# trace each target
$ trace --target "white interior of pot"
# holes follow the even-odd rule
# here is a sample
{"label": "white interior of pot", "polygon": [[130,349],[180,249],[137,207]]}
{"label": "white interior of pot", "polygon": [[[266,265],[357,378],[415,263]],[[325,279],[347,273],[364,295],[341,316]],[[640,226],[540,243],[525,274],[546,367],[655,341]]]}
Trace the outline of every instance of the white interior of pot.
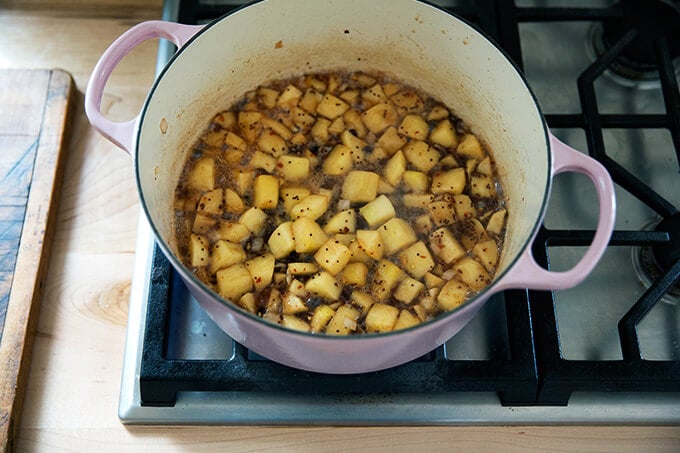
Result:
{"label": "white interior of pot", "polygon": [[[143,201],[159,236],[175,250],[172,204],[175,186],[191,144],[205,129],[214,114],[225,109],[245,92],[267,81],[302,73],[337,69],[352,70],[380,70],[429,93],[444,102],[489,146],[496,160],[508,202],[508,233],[498,274],[508,267],[526,244],[545,201],[549,172],[549,153],[540,113],[520,76],[495,47],[464,23],[433,7],[411,0],[333,0],[321,2],[317,0],[265,0],[239,11],[211,26],[186,47],[158,83],[142,117],[137,162]],[[164,118],[168,129],[162,133],[160,124]]]}

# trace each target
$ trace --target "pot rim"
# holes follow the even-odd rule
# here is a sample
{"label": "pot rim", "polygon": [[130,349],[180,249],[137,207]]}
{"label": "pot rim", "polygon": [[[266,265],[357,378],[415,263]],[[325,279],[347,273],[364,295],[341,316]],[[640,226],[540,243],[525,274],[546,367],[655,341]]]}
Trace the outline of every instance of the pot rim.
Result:
{"label": "pot rim", "polygon": [[526,77],[519,67],[501,47],[488,34],[460,16],[426,0],[410,0],[414,3],[418,3],[431,7],[468,27],[492,45],[511,66],[520,78],[529,95],[540,119],[547,153],[547,167],[545,187],[539,213],[523,245],[503,271],[495,275],[493,282],[461,305],[446,313],[442,313],[434,318],[417,325],[396,331],[344,336],[321,335],[316,333],[297,331],[268,321],[237,306],[235,302],[228,301],[194,275],[181,261],[162,238],[151,216],[143,193],[139,165],[139,143],[146,113],[151,100],[164,76],[192,43],[217,24],[244,9],[270,0],[253,0],[209,22],[199,30],[179,49],[174,53],[155,79],[141,108],[135,132],[134,149],[135,178],[141,206],[155,238],[156,245],[160,248],[175,270],[184,278],[188,278],[205,292],[211,295],[234,314],[294,337],[312,338],[318,341],[344,341],[348,342],[365,341],[376,338],[409,334],[414,331],[437,326],[448,322],[453,315],[477,309],[479,305],[483,304],[498,291],[511,288],[502,284],[504,279],[521,259],[524,251],[531,246],[539,230],[546,212],[552,185],[553,154],[551,149],[549,129],[537,98],[530,86]]}

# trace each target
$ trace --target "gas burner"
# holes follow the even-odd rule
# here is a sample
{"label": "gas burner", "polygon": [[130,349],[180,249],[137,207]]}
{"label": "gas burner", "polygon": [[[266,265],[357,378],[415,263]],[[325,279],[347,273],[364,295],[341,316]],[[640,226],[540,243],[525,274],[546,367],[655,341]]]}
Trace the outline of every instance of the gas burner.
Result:
{"label": "gas burner", "polygon": [[[648,231],[667,232],[670,237],[670,242],[655,246],[633,247],[633,261],[636,272],[638,276],[646,287],[650,286],[664,274],[680,257],[680,212],[660,221],[656,220],[644,226],[643,230]],[[667,293],[662,300],[675,304],[680,304],[680,282],[676,282]]]}
{"label": "gas burner", "polygon": [[680,2],[673,0],[622,0],[620,4],[624,17],[618,21],[608,21],[594,24],[590,32],[591,43],[595,58],[599,58],[631,30],[636,30],[638,34],[619,54],[606,73],[614,81],[624,86],[646,89],[659,88],[658,62],[654,46],[655,42],[663,38],[667,40],[675,73],[680,76],[680,16]]}

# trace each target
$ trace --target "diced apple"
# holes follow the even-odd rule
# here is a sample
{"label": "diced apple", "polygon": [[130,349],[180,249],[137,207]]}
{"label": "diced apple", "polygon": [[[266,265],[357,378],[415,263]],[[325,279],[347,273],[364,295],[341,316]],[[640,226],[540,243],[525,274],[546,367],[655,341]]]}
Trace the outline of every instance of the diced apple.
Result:
{"label": "diced apple", "polygon": [[293,279],[288,286],[288,292],[302,298],[307,296],[306,295],[306,290],[303,283],[299,280],[295,278],[293,278]]}
{"label": "diced apple", "polygon": [[217,223],[217,219],[211,216],[201,214],[197,214],[194,219],[192,227],[192,232],[197,234],[204,235],[208,235]]}
{"label": "diced apple", "polygon": [[420,140],[413,140],[406,144],[402,149],[407,160],[410,163],[417,169],[427,173],[437,164],[440,158],[439,152],[425,142]]}
{"label": "diced apple", "polygon": [[356,213],[354,209],[348,209],[339,212],[329,219],[323,228],[324,232],[329,235],[336,234],[341,234],[354,233],[356,229]]}
{"label": "diced apple", "polygon": [[245,152],[237,149],[233,149],[229,148],[229,149],[225,150],[223,156],[224,156],[224,160],[229,166],[238,165],[242,161],[244,156],[245,156]]}
{"label": "diced apple", "polygon": [[357,241],[360,246],[362,251],[375,260],[381,260],[383,256],[385,247],[384,248],[382,237],[378,231],[374,230],[357,230],[356,235]]}
{"label": "diced apple", "polygon": [[252,155],[249,162],[249,166],[256,169],[263,169],[268,173],[272,173],[275,171],[277,162],[275,158],[269,154],[265,153],[261,151],[255,151]]}
{"label": "diced apple", "polygon": [[366,142],[353,134],[347,129],[341,134],[341,140],[344,145],[350,150],[350,154],[355,164],[359,164],[363,162],[365,153],[364,150],[367,146]]}
{"label": "diced apple", "polygon": [[492,238],[487,240],[478,242],[473,248],[472,251],[475,256],[484,267],[491,273],[495,268],[498,260],[498,247],[496,243]]}
{"label": "diced apple", "polygon": [[433,222],[437,227],[441,226],[453,224],[456,219],[455,212],[454,202],[441,200],[442,201],[434,201],[428,205],[428,209]]}
{"label": "diced apple", "polygon": [[350,334],[357,329],[358,326],[357,321],[361,313],[355,308],[347,304],[339,307],[331,319],[326,327],[326,334],[331,335],[346,335]]}
{"label": "diced apple", "polygon": [[438,194],[443,193],[460,194],[464,191],[466,183],[466,171],[462,168],[456,168],[446,171],[436,172],[433,177],[431,188],[432,193]]}
{"label": "diced apple", "polygon": [[261,112],[255,111],[241,111],[238,115],[238,125],[241,133],[240,135],[250,143],[254,143],[258,136],[262,127],[260,121],[264,116]]}
{"label": "diced apple", "polygon": [[274,209],[278,206],[279,192],[279,180],[277,177],[270,175],[259,175],[254,179],[253,196],[253,205],[258,208],[263,209]]}
{"label": "diced apple", "polygon": [[232,189],[228,188],[224,190],[224,208],[226,212],[236,214],[241,214],[245,209],[245,204],[237,192]]}
{"label": "diced apple", "polygon": [[342,100],[330,94],[326,94],[323,98],[318,104],[316,110],[318,114],[331,120],[333,120],[339,117],[349,109],[349,105]]}
{"label": "diced apple", "polygon": [[213,118],[213,122],[218,125],[224,129],[231,129],[237,125],[236,113],[229,111],[225,111],[220,113],[219,113]]}
{"label": "diced apple", "polygon": [[417,241],[417,237],[414,231],[406,220],[396,217],[391,219],[377,229],[382,239],[385,251],[385,254],[389,255],[397,252],[409,246]]}
{"label": "diced apple", "polygon": [[393,330],[400,330],[415,326],[420,324],[421,322],[419,318],[406,309],[402,309],[396,322],[394,326],[393,325]]}
{"label": "diced apple", "polygon": [[245,241],[249,238],[251,233],[246,226],[240,223],[235,222],[221,221],[217,230],[217,237],[224,240],[234,243],[240,243]]}
{"label": "diced apple", "polygon": [[341,272],[348,263],[351,257],[351,253],[348,247],[338,241],[329,238],[317,251],[314,255],[314,259],[318,264],[332,275],[336,275]]}
{"label": "diced apple", "polygon": [[405,304],[411,304],[422,291],[425,290],[425,285],[420,281],[410,277],[406,277],[405,279],[400,282],[395,291],[393,297],[399,301]]}
{"label": "diced apple", "polygon": [[325,142],[329,136],[329,127],[331,123],[328,119],[324,118],[318,118],[312,127],[310,133],[312,137],[321,142]]}
{"label": "diced apple", "polygon": [[477,137],[473,134],[465,134],[460,142],[457,147],[457,153],[461,155],[481,161],[485,158],[485,153]]}
{"label": "diced apple", "polygon": [[429,113],[427,117],[427,121],[435,121],[444,119],[449,117],[449,112],[444,106],[438,105],[433,107]]}
{"label": "diced apple", "polygon": [[393,186],[383,178],[380,178],[378,185],[378,194],[391,194],[395,192],[396,188]]}
{"label": "diced apple", "polygon": [[442,287],[437,296],[437,302],[439,307],[444,311],[450,311],[464,303],[467,297],[468,289],[466,285],[455,279],[449,281]]}
{"label": "diced apple", "polygon": [[497,235],[500,235],[504,227],[505,222],[506,210],[502,208],[501,210],[494,212],[489,219],[486,230]]}
{"label": "diced apple", "polygon": [[221,240],[219,240],[213,245],[210,260],[210,272],[215,273],[219,270],[237,263],[243,263],[246,259],[246,253],[242,246],[242,245]]}
{"label": "diced apple", "polygon": [[412,191],[419,192],[423,192],[428,190],[430,186],[430,180],[427,174],[422,172],[416,171],[408,170],[403,173],[403,180],[405,184],[407,189]]}
{"label": "diced apple", "polygon": [[201,267],[208,266],[210,262],[210,258],[209,241],[203,236],[196,234],[191,234],[190,239],[190,251],[191,265],[194,267]]}
{"label": "diced apple", "polygon": [[302,96],[302,92],[294,85],[290,84],[282,91],[276,102],[278,106],[286,107],[290,107],[296,105],[299,101]]}
{"label": "diced apple", "polygon": [[476,211],[469,196],[465,194],[459,194],[454,196],[454,204],[456,216],[460,220],[472,218],[476,215]]}
{"label": "diced apple", "polygon": [[297,219],[301,217],[306,217],[312,220],[315,220],[322,216],[327,210],[329,201],[327,196],[318,194],[313,194],[306,197],[298,203],[293,206],[290,211],[290,215],[292,219]]}
{"label": "diced apple", "polygon": [[246,266],[252,277],[255,289],[260,292],[271,283],[273,277],[275,262],[275,257],[271,254],[265,254],[251,259],[246,262]]}
{"label": "diced apple", "polygon": [[311,275],[317,273],[319,270],[318,266],[314,263],[300,262],[295,262],[293,263],[289,263],[287,267],[287,273],[295,276],[302,275]]}
{"label": "diced apple", "polygon": [[367,332],[372,333],[388,332],[392,331],[399,314],[399,309],[391,305],[379,303],[374,303],[366,316],[365,321]]}
{"label": "diced apple", "polygon": [[282,297],[282,313],[289,315],[300,313],[308,311],[308,307],[302,298],[290,292],[286,292]]}
{"label": "diced apple", "polygon": [[368,267],[366,264],[359,262],[355,262],[353,263],[348,263],[345,267],[340,276],[340,280],[343,285],[349,286],[362,287],[365,285],[368,272]]}
{"label": "diced apple", "polygon": [[446,282],[447,281],[430,272],[429,272],[425,274],[424,279],[425,284],[428,289],[433,288],[441,288]]}
{"label": "diced apple", "polygon": [[215,181],[215,163],[213,157],[202,157],[194,163],[193,168],[191,169],[187,179],[187,186],[192,189],[202,192],[207,192],[214,189]]}
{"label": "diced apple", "polygon": [[430,233],[433,227],[433,224],[428,214],[424,214],[419,216],[414,219],[414,227],[417,233],[426,235]]}
{"label": "diced apple", "polygon": [[380,84],[376,84],[371,87],[363,91],[361,95],[363,101],[367,102],[370,105],[374,105],[386,101],[387,97],[384,92],[382,87]]}
{"label": "diced apple", "polygon": [[380,177],[377,173],[366,171],[350,171],[345,178],[342,189],[342,198],[349,200],[351,202],[369,202],[376,198],[378,185]]}
{"label": "diced apple", "polygon": [[352,304],[361,309],[361,314],[365,315],[373,304],[374,302],[373,298],[368,294],[364,292],[360,291],[353,291],[350,297]]}
{"label": "diced apple", "polygon": [[328,238],[319,225],[313,220],[307,217],[299,217],[294,221],[292,226],[293,232],[293,236],[295,240],[295,251],[298,253],[313,253],[326,242]]}
{"label": "diced apple", "polygon": [[490,198],[496,195],[495,183],[492,177],[480,173],[476,173],[472,175],[470,183],[470,194],[474,196],[481,197]]}
{"label": "diced apple", "polygon": [[354,233],[334,233],[336,234],[332,234],[332,239],[344,245],[349,247],[350,243],[356,240],[356,234]]}
{"label": "diced apple", "polygon": [[310,278],[306,283],[305,288],[311,293],[331,301],[337,301],[339,298],[342,291],[342,285],[337,281],[335,277],[328,272],[322,271]]}
{"label": "diced apple", "polygon": [[280,136],[274,132],[270,130],[266,130],[260,137],[258,140],[258,146],[261,151],[270,154],[276,158],[288,152],[288,146],[285,139]]}
{"label": "diced apple", "polygon": [[368,129],[375,134],[378,134],[390,126],[396,126],[398,119],[398,114],[395,108],[391,105],[384,103],[378,103],[363,113],[363,120]]}
{"label": "diced apple", "polygon": [[466,256],[456,262],[453,268],[455,270],[457,278],[468,285],[472,290],[477,291],[481,290],[489,284],[492,279],[484,267],[475,259]]}
{"label": "diced apple", "polygon": [[243,213],[239,219],[239,223],[244,225],[256,236],[260,236],[263,234],[265,225],[267,218],[267,214],[262,210],[256,207],[252,207]]}
{"label": "diced apple", "polygon": [[291,186],[281,187],[280,196],[283,201],[283,206],[285,211],[290,215],[292,208],[300,202],[311,194],[310,190],[305,187]]}
{"label": "diced apple", "polygon": [[310,163],[306,157],[301,157],[289,155],[283,155],[278,158],[277,165],[278,171],[285,181],[296,182],[303,181],[309,177]]}
{"label": "diced apple", "polygon": [[309,113],[315,114],[318,103],[323,97],[323,95],[317,91],[311,88],[306,90],[304,94],[297,105]]}
{"label": "diced apple", "polygon": [[488,156],[482,160],[477,167],[477,172],[481,173],[488,176],[493,176],[493,172],[491,160],[489,156]]}
{"label": "diced apple", "polygon": [[403,175],[406,170],[406,159],[402,151],[398,151],[386,162],[384,169],[384,174],[385,178],[391,185],[396,187],[401,182]]}
{"label": "diced apple", "polygon": [[339,117],[332,121],[328,128],[328,132],[330,135],[339,136],[346,128],[344,122],[343,116],[339,116]]}
{"label": "diced apple", "polygon": [[430,234],[429,242],[430,246],[433,253],[446,264],[450,264],[455,261],[464,256],[466,252],[462,245],[458,242],[449,229],[442,227]]}
{"label": "diced apple", "polygon": [[411,208],[427,208],[435,199],[434,195],[427,193],[405,193],[402,198],[405,206]]}
{"label": "diced apple", "polygon": [[238,263],[220,270],[216,274],[218,293],[225,298],[232,301],[237,301],[245,294],[253,290],[253,282],[250,274],[243,263]]}
{"label": "diced apple", "polygon": [[238,301],[238,305],[250,312],[254,314],[257,313],[257,300],[254,293],[248,292],[241,297]]}
{"label": "diced apple", "polygon": [[271,88],[265,87],[259,87],[257,93],[258,97],[258,101],[266,108],[270,109],[275,107],[277,99],[280,95],[279,91]]}
{"label": "diced apple", "polygon": [[487,234],[485,229],[479,221],[475,218],[471,218],[463,223],[460,236],[460,241],[464,248],[469,251],[480,241],[487,239]]}
{"label": "diced apple", "polygon": [[414,139],[421,140],[426,140],[429,132],[429,127],[426,121],[421,116],[414,114],[409,114],[404,117],[400,125],[398,130],[401,134]]}
{"label": "diced apple", "polygon": [[317,333],[324,331],[329,321],[331,320],[335,313],[335,311],[327,305],[319,305],[314,311],[311,322],[311,328],[312,332]]}
{"label": "diced apple", "polygon": [[350,148],[343,144],[338,144],[333,148],[324,161],[322,168],[325,174],[334,176],[343,175],[347,173],[352,169],[353,165],[352,152]]}
{"label": "diced apple", "polygon": [[429,138],[431,142],[447,148],[456,148],[458,144],[458,139],[455,128],[448,118],[442,120],[434,127],[430,133]]}
{"label": "diced apple", "polygon": [[395,216],[396,214],[394,207],[388,197],[382,194],[359,209],[361,214],[370,227],[376,227],[386,222]]}
{"label": "diced apple", "polygon": [[255,175],[255,171],[251,170],[235,169],[232,172],[233,178],[236,188],[236,190],[240,196],[246,196],[250,194],[252,185]]}
{"label": "diced apple", "polygon": [[399,92],[390,97],[390,101],[396,106],[403,111],[413,111],[422,108],[423,102],[418,94],[414,90],[410,89],[399,91]]}
{"label": "diced apple", "polygon": [[350,263],[354,262],[369,263],[372,259],[363,249],[359,242],[355,239],[348,244],[348,246],[352,254],[350,261]]}
{"label": "diced apple", "polygon": [[354,134],[358,137],[362,139],[366,137],[368,130],[364,124],[361,114],[357,109],[351,109],[343,114],[343,120],[346,126],[348,131]]}
{"label": "diced apple", "polygon": [[416,278],[421,278],[428,272],[434,268],[435,264],[433,259],[429,250],[423,241],[419,241],[408,247],[398,254],[398,259],[403,269]]}
{"label": "diced apple", "polygon": [[225,138],[228,132],[224,130],[216,130],[211,132],[210,132],[203,138],[203,142],[210,147],[215,148],[222,148],[225,143]]}
{"label": "diced apple", "polygon": [[386,129],[380,137],[377,143],[377,145],[381,148],[390,156],[403,147],[407,142],[407,140],[400,136],[395,126],[391,126]]}
{"label": "diced apple", "polygon": [[373,278],[372,287],[372,292],[377,299],[381,301],[387,300],[391,295],[393,290],[404,276],[403,271],[396,264],[384,259],[379,262]]}
{"label": "diced apple", "polygon": [[223,197],[224,189],[216,189],[204,194],[199,201],[196,212],[203,215],[214,216],[221,216],[222,214],[224,202]]}
{"label": "diced apple", "polygon": [[311,328],[310,324],[296,316],[288,314],[283,314],[281,318],[281,324],[282,326],[290,329],[299,331],[304,332],[310,332]]}

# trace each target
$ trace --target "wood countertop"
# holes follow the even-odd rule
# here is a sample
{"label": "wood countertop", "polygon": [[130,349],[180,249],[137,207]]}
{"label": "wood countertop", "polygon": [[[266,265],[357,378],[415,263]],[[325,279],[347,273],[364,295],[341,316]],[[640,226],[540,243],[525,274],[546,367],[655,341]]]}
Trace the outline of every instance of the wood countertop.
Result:
{"label": "wood countertop", "polygon": [[[117,410],[139,207],[130,157],[91,129],[83,111],[83,93],[91,70],[109,43],[139,21],[161,17],[159,0],[135,8],[133,0],[106,0],[102,10],[82,1],[49,3],[42,0],[9,3],[0,8],[0,68],[63,68],[72,74],[78,91],[64,171],[61,199],[35,340],[16,447],[18,451],[340,451],[348,450],[425,451],[471,450],[476,451],[680,451],[680,427],[622,426],[396,427],[157,427],[123,426],[117,418]],[[115,71],[107,87],[102,109],[113,120],[130,119],[137,113],[154,76],[157,43],[149,41],[133,51]]]}

